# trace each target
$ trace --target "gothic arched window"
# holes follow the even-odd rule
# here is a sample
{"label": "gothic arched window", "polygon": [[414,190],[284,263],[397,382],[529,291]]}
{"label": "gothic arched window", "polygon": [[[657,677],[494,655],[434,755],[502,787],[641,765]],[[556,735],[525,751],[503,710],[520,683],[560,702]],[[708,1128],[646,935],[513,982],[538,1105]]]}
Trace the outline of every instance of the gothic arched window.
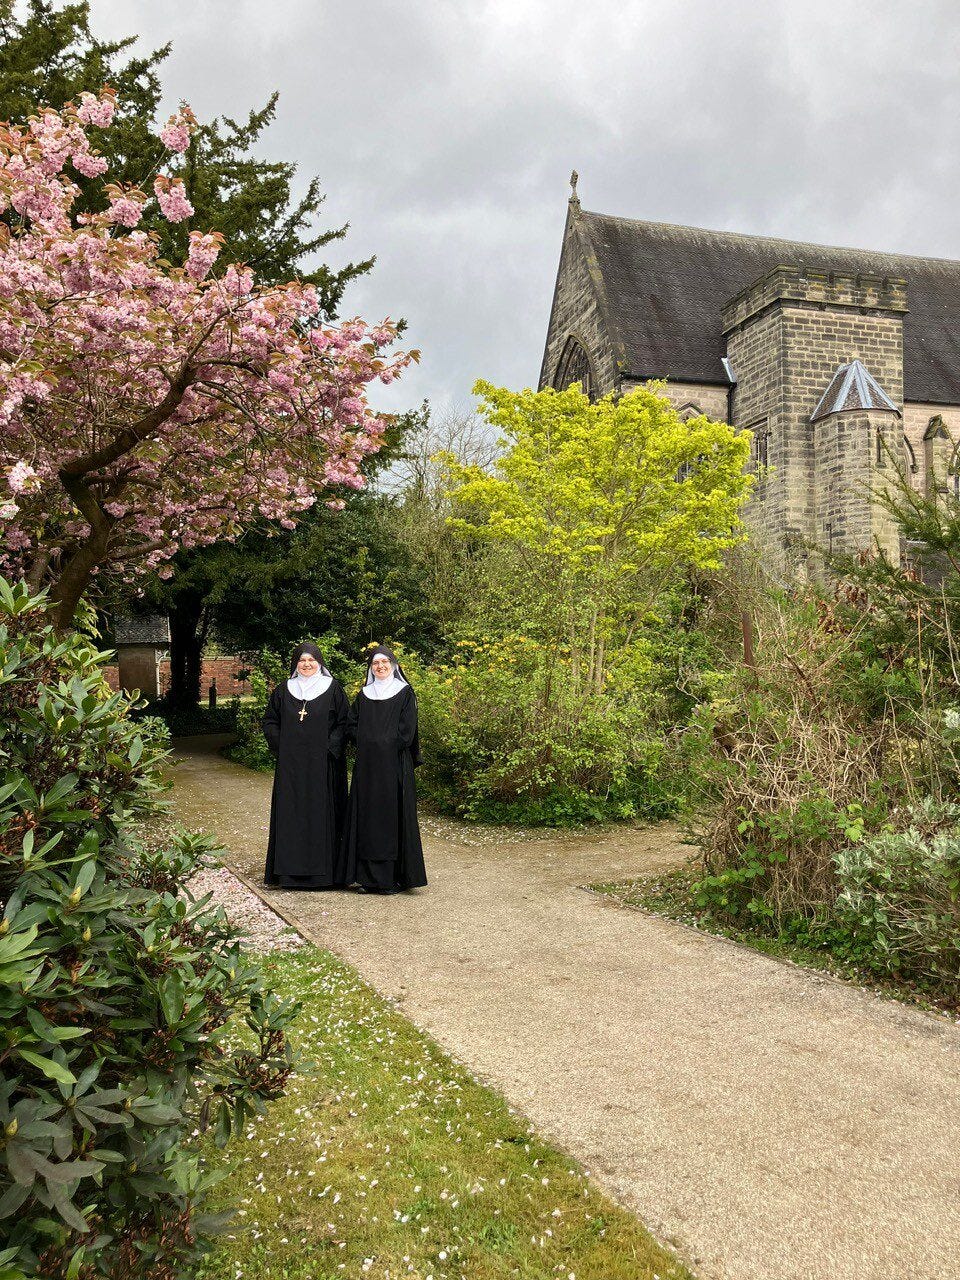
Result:
{"label": "gothic arched window", "polygon": [[595,386],[589,356],[579,340],[571,335],[566,341],[559,359],[553,385],[556,390],[565,390],[573,383],[579,382],[584,393],[592,400],[595,395]]}

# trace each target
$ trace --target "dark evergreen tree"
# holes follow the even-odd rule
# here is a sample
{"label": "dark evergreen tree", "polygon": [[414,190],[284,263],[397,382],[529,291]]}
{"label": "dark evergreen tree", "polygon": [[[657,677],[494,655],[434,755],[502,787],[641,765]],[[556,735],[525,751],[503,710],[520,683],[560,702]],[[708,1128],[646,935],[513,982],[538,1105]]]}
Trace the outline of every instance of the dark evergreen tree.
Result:
{"label": "dark evergreen tree", "polygon": [[954,698],[960,665],[960,499],[947,478],[925,493],[915,488],[909,475],[890,458],[892,476],[874,498],[894,519],[900,532],[904,563],[894,565],[884,554],[834,555],[828,561],[837,583],[838,606],[847,611],[875,647],[877,665],[904,673],[904,655],[912,655],[912,678],[918,683],[928,682],[930,695],[947,694]]}
{"label": "dark evergreen tree", "polygon": [[343,512],[333,513],[321,507],[304,519],[295,531],[281,537],[247,536],[240,544],[219,546],[206,567],[212,578],[207,606],[214,631],[222,643],[243,652],[268,647],[285,652],[303,637],[337,632],[343,652],[359,657],[365,645],[384,635],[422,653],[433,654],[441,643],[441,627],[409,552],[395,538],[391,520],[391,499],[365,494],[356,496]]}

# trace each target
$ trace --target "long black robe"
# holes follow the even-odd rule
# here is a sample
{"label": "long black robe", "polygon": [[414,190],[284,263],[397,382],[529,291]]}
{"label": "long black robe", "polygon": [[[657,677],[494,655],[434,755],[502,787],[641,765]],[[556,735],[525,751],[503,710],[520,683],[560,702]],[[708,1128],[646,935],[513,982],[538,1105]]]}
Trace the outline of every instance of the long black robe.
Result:
{"label": "long black robe", "polygon": [[264,736],[277,757],[272,797],[265,883],[290,888],[324,888],[344,884],[338,877],[338,860],[347,797],[345,750],[350,705],[341,686],[335,679],[321,695],[305,703],[288,692],[285,681],[272,691],[262,722]]}
{"label": "long black robe", "polygon": [[416,888],[427,884],[416,806],[415,765],[419,764],[416,697],[410,685],[390,699],[376,700],[359,693],[352,707],[348,733],[356,741],[356,755],[350,790],[344,848],[344,875],[357,880],[363,888],[373,891]]}

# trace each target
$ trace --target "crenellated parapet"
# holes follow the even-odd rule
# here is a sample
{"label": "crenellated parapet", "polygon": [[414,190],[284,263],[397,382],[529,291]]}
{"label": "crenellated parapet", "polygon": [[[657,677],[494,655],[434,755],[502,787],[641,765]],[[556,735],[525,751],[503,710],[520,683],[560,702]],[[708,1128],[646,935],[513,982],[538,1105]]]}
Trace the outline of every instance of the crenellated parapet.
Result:
{"label": "crenellated parapet", "polygon": [[728,335],[773,309],[784,305],[817,310],[850,311],[864,315],[885,314],[904,315],[907,311],[907,281],[896,277],[823,270],[796,265],[775,267],[733,298],[723,307],[721,321],[724,334]]}

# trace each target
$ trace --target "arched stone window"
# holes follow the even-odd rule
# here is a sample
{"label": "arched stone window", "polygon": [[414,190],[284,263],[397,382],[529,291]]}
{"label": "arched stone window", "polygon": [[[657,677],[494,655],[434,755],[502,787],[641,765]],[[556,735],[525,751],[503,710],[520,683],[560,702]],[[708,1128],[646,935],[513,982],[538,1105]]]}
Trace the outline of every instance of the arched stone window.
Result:
{"label": "arched stone window", "polygon": [[583,391],[592,401],[595,397],[596,386],[589,357],[585,349],[578,339],[572,335],[567,338],[561,354],[553,382],[554,389],[565,390],[573,383],[579,382]]}
{"label": "arched stone window", "polygon": [[[677,415],[681,421],[688,422],[695,418],[703,416],[703,409],[693,401],[682,403],[677,409]],[[677,483],[682,483],[695,474],[702,458],[696,458],[681,464],[676,474],[675,479]]]}
{"label": "arched stone window", "polygon": [[958,455],[958,447],[948,431],[942,415],[938,414],[931,418],[923,439],[925,490],[928,496],[951,493],[960,495],[960,459]]}

